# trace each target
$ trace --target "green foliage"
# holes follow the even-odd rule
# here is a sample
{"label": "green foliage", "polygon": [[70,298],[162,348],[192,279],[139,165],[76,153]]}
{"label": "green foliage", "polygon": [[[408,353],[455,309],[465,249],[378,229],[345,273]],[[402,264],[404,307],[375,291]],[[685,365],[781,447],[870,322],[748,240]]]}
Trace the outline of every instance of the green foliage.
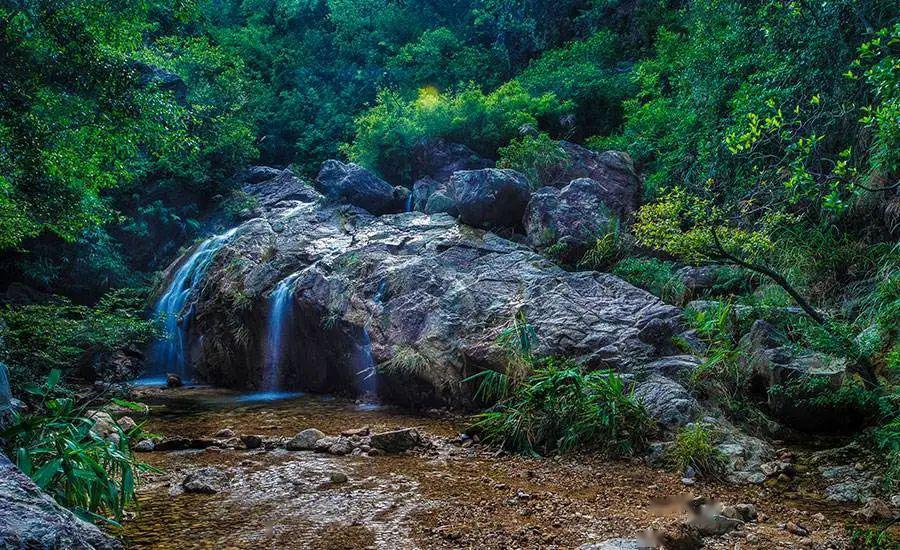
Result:
{"label": "green foliage", "polygon": [[421,351],[409,346],[398,346],[392,358],[382,364],[378,365],[377,369],[380,372],[405,376],[413,376],[423,372],[432,361]]}
{"label": "green foliage", "polygon": [[500,402],[491,410],[479,414],[474,428],[481,433],[486,441],[499,444],[511,450],[533,454],[571,451],[584,448],[600,450],[615,455],[630,454],[642,448],[652,423],[643,407],[633,399],[626,385],[616,373],[602,370],[586,372],[578,365],[568,360],[550,357],[538,361],[530,375],[514,388],[507,399]]}
{"label": "green foliage", "polygon": [[410,183],[409,160],[408,153],[414,145],[431,138],[444,138],[450,141],[467,144],[479,153],[491,155],[519,134],[522,127],[537,127],[540,118],[562,113],[567,105],[552,94],[535,95],[528,92],[517,82],[511,82],[486,95],[475,86],[469,86],[457,93],[445,94],[432,87],[419,89],[417,98],[409,101],[396,92],[384,91],[379,94],[377,104],[356,120],[357,133],[353,143],[347,146],[345,151],[352,160],[374,169],[386,178],[399,183]]}
{"label": "green foliage", "polygon": [[102,438],[92,430],[97,419],[86,416],[84,408],[77,405],[75,399],[58,386],[61,372],[54,369],[42,385],[27,388],[34,412],[16,414],[10,426],[0,434],[0,440],[6,441],[6,451],[22,471],[59,503],[89,521],[102,521],[117,525],[121,520],[127,506],[135,502],[135,489],[139,472],[149,469],[134,459],[129,443],[140,435],[140,426],[127,433],[115,425],[117,437]]}
{"label": "green foliage", "polygon": [[641,258],[633,257],[623,259],[613,266],[611,273],[623,279],[636,286],[648,291],[669,303],[679,303],[685,293],[684,285],[680,278],[675,276],[676,266],[673,262],[666,261],[655,258]]}
{"label": "green foliage", "polygon": [[146,343],[158,335],[158,328],[154,321],[144,320],[142,296],[134,291],[115,291],[108,294],[94,307],[77,305],[63,298],[47,304],[15,306],[9,304],[0,310],[0,325],[5,346],[3,361],[8,365],[12,387],[18,388],[42,378],[53,369],[65,371],[90,365],[99,354]]}
{"label": "green foliage", "polygon": [[557,166],[567,158],[565,151],[545,133],[534,135],[529,135],[514,139],[505,147],[498,149],[499,159],[497,163],[498,167],[516,170],[524,174],[533,187],[552,185],[559,182],[549,181],[546,175],[552,173],[552,169]]}
{"label": "green foliage", "polygon": [[724,472],[726,464],[724,455],[715,446],[715,432],[708,427],[698,423],[694,423],[683,427],[676,434],[673,445],[666,454],[666,458],[679,473],[691,468],[697,473],[704,476],[717,476]]}
{"label": "green foliage", "polygon": [[603,234],[598,236],[592,248],[587,251],[579,262],[577,267],[590,269],[600,271],[606,271],[627,253],[627,246],[623,243],[621,222],[618,218],[613,216],[610,220],[607,229]]}
{"label": "green foliage", "polygon": [[[837,388],[824,377],[808,376],[779,385],[774,385],[768,389],[770,401],[781,404],[779,414],[785,418],[801,420],[810,416],[809,411],[814,411],[815,428],[822,431],[841,431],[852,430],[878,419],[884,411],[882,397],[879,391],[873,391],[866,388],[860,383],[853,380],[847,380]],[[808,430],[814,426],[799,425]]]}

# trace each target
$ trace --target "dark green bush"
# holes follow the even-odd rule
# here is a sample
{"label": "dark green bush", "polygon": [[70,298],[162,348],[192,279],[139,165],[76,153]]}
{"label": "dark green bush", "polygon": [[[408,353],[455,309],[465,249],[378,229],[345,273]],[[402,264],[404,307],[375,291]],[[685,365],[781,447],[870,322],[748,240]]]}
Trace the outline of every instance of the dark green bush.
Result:
{"label": "dark green bush", "polygon": [[509,396],[490,410],[479,414],[473,428],[487,441],[517,452],[543,454],[581,449],[595,449],[615,455],[631,454],[643,448],[653,424],[642,405],[635,401],[623,380],[615,372],[602,370],[586,372],[578,365],[569,360],[550,357],[539,361],[529,375],[511,390]]}
{"label": "dark green bush", "polygon": [[724,472],[726,464],[724,455],[715,446],[716,431],[701,424],[691,424],[681,428],[676,435],[672,447],[666,452],[666,458],[673,467],[680,473],[684,472],[691,467],[697,474],[704,476],[715,476]]}
{"label": "dark green bush", "polygon": [[624,258],[612,268],[611,273],[622,278],[630,283],[651,293],[670,303],[680,303],[685,293],[684,285],[679,278],[675,276],[676,263],[652,258],[636,258]]}
{"label": "dark green bush", "polygon": [[51,303],[19,306],[8,305],[0,309],[0,331],[4,345],[2,360],[8,365],[11,385],[15,389],[42,379],[54,368],[66,372],[89,364],[98,354],[117,350],[129,346],[141,346],[157,336],[159,329],[155,322],[144,319],[142,294],[136,291],[112,291],[93,307],[79,305],[58,297]]}

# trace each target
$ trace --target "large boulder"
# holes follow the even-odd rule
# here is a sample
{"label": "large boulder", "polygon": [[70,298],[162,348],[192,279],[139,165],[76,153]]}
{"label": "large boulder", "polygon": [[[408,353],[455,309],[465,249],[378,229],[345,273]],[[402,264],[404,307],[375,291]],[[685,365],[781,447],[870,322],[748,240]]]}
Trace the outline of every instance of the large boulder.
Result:
{"label": "large boulder", "polygon": [[810,351],[797,350],[787,344],[774,326],[763,320],[758,320],[753,323],[749,332],[741,339],[740,346],[743,352],[742,359],[752,370],[755,376],[768,387],[786,384],[790,382],[812,377],[827,379],[829,385],[835,388],[839,387],[843,381],[846,373],[846,362],[823,354]]}
{"label": "large boulder", "polygon": [[763,320],[756,320],[749,331],[740,341],[741,354],[740,359],[745,367],[751,371],[758,387],[767,389],[768,404],[774,414],[783,421],[797,428],[824,431],[844,429],[847,423],[853,424],[852,411],[845,415],[837,411],[839,418],[826,418],[823,414],[826,410],[800,404],[792,393],[797,384],[815,379],[825,386],[825,391],[835,390],[843,384],[847,370],[846,360],[807,350],[798,350],[788,344],[775,327]]}
{"label": "large boulder", "polygon": [[515,228],[519,227],[531,193],[528,182],[522,174],[509,169],[484,169],[469,171],[460,171],[453,174],[448,182],[448,195],[454,201],[461,222],[471,226],[485,229],[498,228]]}
{"label": "large boulder", "polygon": [[315,183],[316,188],[328,198],[334,202],[353,205],[362,208],[375,215],[402,212],[405,206],[408,190],[401,188],[395,188],[366,169],[352,163],[346,164],[336,160],[326,160],[322,166]]}
{"label": "large boulder", "polygon": [[[218,251],[192,293],[193,321],[184,343],[197,378],[232,387],[256,387],[262,376],[259,359],[265,348],[269,293],[285,277],[296,274],[281,369],[284,387],[320,392],[375,393],[387,400],[420,407],[432,404],[470,405],[475,386],[463,380],[483,368],[503,369],[508,361],[507,350],[496,341],[518,313],[524,314],[539,336],[537,353],[569,356],[589,367],[633,371],[675,351],[670,337],[679,331],[680,311],[610,274],[565,271],[527,247],[459,223],[448,215],[411,213],[376,217],[358,208],[325,206],[314,202],[283,205],[238,227],[227,246]],[[409,368],[392,368],[399,356]]]}
{"label": "large boulder", "polygon": [[634,389],[634,396],[636,400],[644,405],[652,418],[665,428],[674,429],[685,425],[695,420],[701,410],[699,403],[684,387],[674,380],[659,374],[654,374],[645,380],[637,384]]}
{"label": "large boulder", "polygon": [[280,170],[275,168],[259,166],[249,168],[238,177],[243,183],[241,190],[255,199],[257,206],[263,209],[269,209],[287,201],[294,201],[311,202],[321,199],[321,195],[310,184],[299,177],[289,169]]}
{"label": "large boulder", "polygon": [[588,178],[598,182],[602,190],[604,204],[626,221],[640,205],[642,186],[632,160],[627,153],[616,151],[595,152],[570,142],[561,141],[560,146],[565,153],[566,158],[541,176],[541,181],[556,187],[563,187],[573,180],[581,178]]}
{"label": "large boulder", "polygon": [[95,526],[79,519],[71,512],[61,507],[49,496],[44,493],[0,452],[0,548],[24,548],[98,550],[123,548],[119,542],[106,535]]}
{"label": "large boulder", "polygon": [[421,142],[413,147],[411,151],[412,159],[411,166],[413,178],[417,179],[428,177],[442,184],[447,182],[453,173],[466,170],[477,170],[494,167],[494,162],[481,157],[464,145],[448,142],[442,139],[429,139]]}
{"label": "large boulder", "polygon": [[524,216],[523,222],[529,243],[539,251],[545,251],[552,246],[561,246],[564,262],[577,263],[594,244],[596,239],[610,230],[611,211],[604,202],[605,192],[602,186],[593,179],[581,178],[573,181],[561,189],[550,187],[544,187],[535,192],[531,197]]}

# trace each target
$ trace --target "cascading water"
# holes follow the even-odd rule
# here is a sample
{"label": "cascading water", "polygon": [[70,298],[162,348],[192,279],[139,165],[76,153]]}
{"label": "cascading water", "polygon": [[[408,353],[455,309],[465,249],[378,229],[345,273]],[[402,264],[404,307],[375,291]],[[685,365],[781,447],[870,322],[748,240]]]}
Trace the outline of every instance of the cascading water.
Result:
{"label": "cascading water", "polygon": [[4,363],[0,362],[0,416],[2,416],[5,412],[11,408],[12,396],[6,371],[6,367]]}
{"label": "cascading water", "polygon": [[193,310],[184,311],[188,298],[193,295],[196,287],[201,282],[206,270],[218,251],[233,237],[237,230],[236,228],[222,234],[214,236],[204,241],[176,272],[170,285],[155,307],[154,316],[164,318],[165,338],[155,343],[151,348],[150,356],[151,362],[151,375],[164,376],[168,373],[176,373],[184,379],[188,373],[186,371],[185,340],[187,325]]}
{"label": "cascading water", "polygon": [[362,333],[362,340],[358,342],[354,360],[354,384],[356,392],[361,395],[371,397],[375,397],[377,390],[377,373],[371,349],[371,340],[367,329],[363,328]]}
{"label": "cascading water", "polygon": [[414,198],[414,194],[411,190],[406,200],[405,211],[408,212],[412,212],[413,210]]}
{"label": "cascading water", "polygon": [[293,284],[299,274],[293,274],[281,281],[272,292],[269,300],[270,304],[269,312],[265,358],[261,387],[264,392],[275,392],[279,390],[281,369],[284,358],[284,352],[283,343],[285,334],[289,331],[291,325],[292,311]]}

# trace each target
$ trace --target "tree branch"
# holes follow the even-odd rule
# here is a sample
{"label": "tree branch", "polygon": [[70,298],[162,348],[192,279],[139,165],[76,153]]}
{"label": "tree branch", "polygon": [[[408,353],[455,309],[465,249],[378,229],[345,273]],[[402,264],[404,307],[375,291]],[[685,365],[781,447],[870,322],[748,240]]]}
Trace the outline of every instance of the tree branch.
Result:
{"label": "tree branch", "polygon": [[711,226],[711,232],[714,243],[721,257],[722,258],[744,268],[764,275],[768,277],[785,290],[795,301],[808,316],[821,325],[826,325],[827,321],[825,317],[809,304],[807,300],[781,275],[768,267],[748,262],[727,251],[721,242],[717,234],[715,226]]}

